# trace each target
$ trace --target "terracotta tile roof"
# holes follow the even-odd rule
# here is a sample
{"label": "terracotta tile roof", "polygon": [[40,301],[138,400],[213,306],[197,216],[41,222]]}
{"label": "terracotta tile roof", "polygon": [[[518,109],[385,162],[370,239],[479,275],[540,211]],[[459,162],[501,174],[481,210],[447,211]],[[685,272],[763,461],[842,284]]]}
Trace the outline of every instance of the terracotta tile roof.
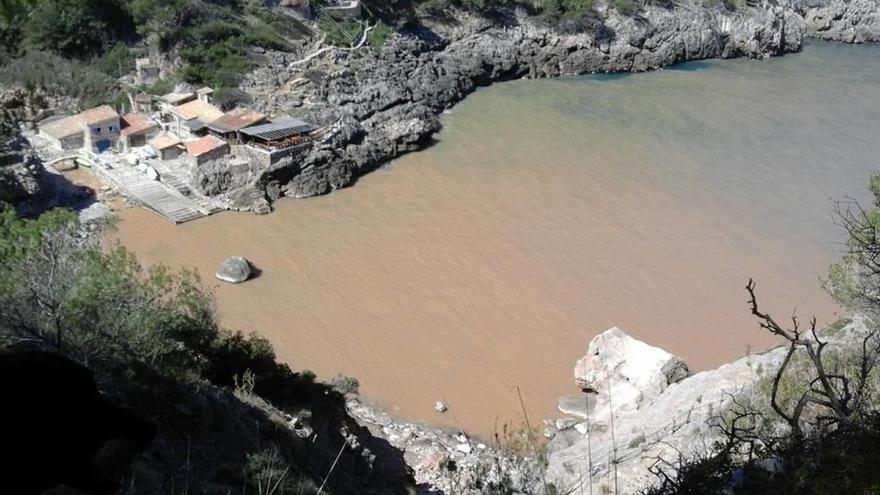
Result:
{"label": "terracotta tile roof", "polygon": [[108,105],[103,105],[83,111],[78,116],[84,124],[91,125],[113,119],[118,119],[119,115],[113,108]]}
{"label": "terracotta tile roof", "polygon": [[138,113],[130,113],[125,115],[121,118],[122,124],[122,134],[129,136],[141,133],[157,127],[157,124],[151,120],[146,114]]}
{"label": "terracotta tile roof", "polygon": [[199,119],[206,122],[215,120],[223,116],[222,111],[209,103],[201,100],[194,100],[172,108],[172,112],[184,120]]}
{"label": "terracotta tile roof", "polygon": [[41,131],[57,139],[62,139],[83,132],[82,122],[77,115],[73,115],[55,119],[50,121],[41,123],[39,126]]}
{"label": "terracotta tile roof", "polygon": [[197,140],[186,144],[187,153],[195,157],[197,157],[209,152],[229,145],[225,141],[212,135],[208,135]]}
{"label": "terracotta tile roof", "polygon": [[164,150],[179,144],[182,142],[176,137],[168,134],[163,133],[156,137],[148,141],[148,144],[158,151]]}
{"label": "terracotta tile roof", "polygon": [[230,132],[235,131],[257,124],[266,119],[264,114],[244,108],[237,108],[212,121],[208,124],[210,128],[222,132]]}

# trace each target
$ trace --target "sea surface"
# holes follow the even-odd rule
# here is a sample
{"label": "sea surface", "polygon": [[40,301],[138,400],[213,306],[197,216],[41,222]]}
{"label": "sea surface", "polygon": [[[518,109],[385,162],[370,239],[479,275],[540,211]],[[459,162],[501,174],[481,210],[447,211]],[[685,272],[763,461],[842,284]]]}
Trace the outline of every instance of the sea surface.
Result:
{"label": "sea surface", "polygon": [[[260,333],[273,341],[279,357],[296,369],[308,368],[325,380],[340,374],[358,377],[363,397],[406,419],[464,428],[488,439],[506,422],[518,428],[524,420],[515,388],[519,387],[532,425],[555,415],[556,397],[576,391],[571,370],[592,337],[612,325],[681,356],[696,370],[707,369],[773,344],[749,314],[744,287],[751,276],[757,281],[761,306],[783,320],[793,312],[830,323],[840,311],[820,287],[820,278],[842,250],[843,235],[832,219],[833,200],[852,196],[868,202],[867,179],[880,165],[880,47],[817,43],[778,59],[693,62],[655,73],[516,81],[482,88],[441,118],[444,126],[431,148],[404,156],[346,189],[321,198],[278,201],[274,214],[225,213],[175,227],[138,208],[124,209],[114,237],[146,262],[196,268],[216,293],[218,310],[226,326]],[[259,278],[238,286],[222,284],[212,277],[217,265],[230,255],[245,255],[263,271]],[[443,415],[432,410],[436,400],[446,401],[451,410]]]}

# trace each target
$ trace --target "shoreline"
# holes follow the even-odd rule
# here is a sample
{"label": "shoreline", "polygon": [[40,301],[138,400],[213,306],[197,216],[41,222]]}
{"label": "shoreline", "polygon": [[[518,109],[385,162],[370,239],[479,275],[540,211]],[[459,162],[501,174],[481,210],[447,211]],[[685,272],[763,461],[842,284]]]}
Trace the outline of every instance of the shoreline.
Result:
{"label": "shoreline", "polygon": [[[502,22],[460,13],[458,25],[426,24],[421,32],[394,36],[379,54],[369,50],[345,52],[329,62],[319,57],[287,70],[274,65],[259,69],[246,78],[240,87],[253,95],[263,111],[279,110],[295,98],[311,104],[301,109],[311,121],[335,124],[335,132],[326,142],[293,159],[284,160],[242,181],[263,192],[271,202],[283,196],[301,198],[325,194],[354,184],[357,179],[405,153],[429,147],[433,135],[440,129],[439,115],[453,107],[477,88],[506,80],[543,78],[591,73],[626,73],[651,71],[684,62],[718,58],[765,58],[799,51],[807,38],[852,43],[880,41],[880,6],[875,0],[833,1],[809,6],[796,1],[768,7],[748,7],[736,13],[689,3],[668,9],[648,5],[637,19],[621,16],[606,6],[598,7],[598,25],[585,33],[565,34],[541,25],[521,12],[507,12]],[[318,84],[309,84],[292,95],[289,84],[310,69],[327,73]],[[277,63],[285,66],[289,58],[279,53]]]}

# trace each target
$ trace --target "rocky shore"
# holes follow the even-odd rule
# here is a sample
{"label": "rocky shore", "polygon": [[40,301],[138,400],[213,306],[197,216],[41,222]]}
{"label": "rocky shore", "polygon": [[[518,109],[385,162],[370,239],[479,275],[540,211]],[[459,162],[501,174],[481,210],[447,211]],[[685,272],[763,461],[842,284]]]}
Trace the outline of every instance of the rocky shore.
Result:
{"label": "rocky shore", "polygon": [[[575,386],[589,392],[561,398],[559,408],[565,417],[549,422],[546,434],[550,439],[546,477],[563,493],[576,493],[592,484],[595,493],[608,493],[615,484],[615,465],[619,494],[633,494],[657,482],[649,469],[659,463],[668,462],[673,466],[680,458],[689,459],[696,455],[710,453],[722,435],[719,426],[735,403],[748,404],[771,418],[776,417],[769,407],[767,388],[785,356],[787,347],[775,347],[763,353],[747,356],[713,370],[692,374],[681,359],[665,351],[634,339],[619,329],[612,328],[592,339],[587,352],[574,368]],[[842,321],[825,329],[821,337],[828,341],[830,352],[858,351],[867,330],[862,319]]]}
{"label": "rocky shore", "polygon": [[475,495],[489,493],[534,493],[535,484],[541,468],[535,458],[498,445],[491,446],[469,438],[466,433],[435,428],[404,421],[372,408],[355,399],[350,399],[346,404],[349,414],[369,430],[373,436],[383,439],[403,453],[403,459],[412,470],[421,493]]}
{"label": "rocky shore", "polygon": [[320,195],[351,184],[359,177],[398,155],[425,146],[440,126],[437,116],[480,86],[506,80],[596,72],[635,72],[651,70],[688,60],[743,57],[758,59],[798,51],[809,37],[855,43],[880,40],[880,4],[875,0],[816,0],[766,3],[732,12],[689,2],[666,8],[649,4],[635,16],[623,16],[600,2],[597,18],[574,34],[544,25],[521,10],[500,14],[492,19],[460,13],[457,24],[422,21],[422,27],[393,35],[380,52],[368,48],[349,51],[332,50],[298,65],[293,54],[269,54],[272,63],[252,73],[241,86],[254,96],[263,112],[292,111],[333,128],[331,134],[302,155],[251,174],[246,182],[265,191],[271,201],[282,195],[300,197]]}

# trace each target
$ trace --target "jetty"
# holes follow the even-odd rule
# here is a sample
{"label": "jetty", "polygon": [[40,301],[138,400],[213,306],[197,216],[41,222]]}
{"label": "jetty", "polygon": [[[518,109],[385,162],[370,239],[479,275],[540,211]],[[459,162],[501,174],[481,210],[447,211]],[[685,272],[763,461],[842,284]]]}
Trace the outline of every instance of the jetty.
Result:
{"label": "jetty", "polygon": [[88,167],[111,187],[128,199],[140,205],[171,223],[178,224],[208,216],[225,208],[216,202],[193,191],[184,180],[168,171],[161,172],[161,181],[150,177],[136,168],[128,165],[112,163],[97,154],[87,150],[81,149],[59,155],[44,162],[48,167],[64,161],[73,161],[82,166]]}

